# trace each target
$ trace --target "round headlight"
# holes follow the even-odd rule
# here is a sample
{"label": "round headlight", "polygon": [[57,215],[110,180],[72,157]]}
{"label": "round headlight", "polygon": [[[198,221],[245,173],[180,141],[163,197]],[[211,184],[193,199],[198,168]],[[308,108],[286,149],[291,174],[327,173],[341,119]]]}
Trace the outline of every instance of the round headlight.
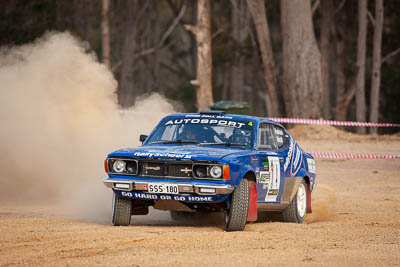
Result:
{"label": "round headlight", "polygon": [[195,169],[195,173],[198,178],[203,178],[207,176],[207,168],[204,166],[196,166]]}
{"label": "round headlight", "polygon": [[210,174],[212,178],[220,178],[222,175],[222,170],[221,166],[212,166],[210,170]]}
{"label": "round headlight", "polygon": [[126,169],[126,162],[121,160],[116,160],[113,164],[113,168],[115,172],[120,173],[124,172]]}

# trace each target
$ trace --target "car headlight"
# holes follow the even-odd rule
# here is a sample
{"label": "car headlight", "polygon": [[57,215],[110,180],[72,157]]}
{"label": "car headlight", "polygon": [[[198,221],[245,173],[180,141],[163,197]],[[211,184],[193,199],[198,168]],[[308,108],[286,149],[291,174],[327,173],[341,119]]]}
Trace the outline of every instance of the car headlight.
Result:
{"label": "car headlight", "polygon": [[126,162],[121,160],[116,160],[113,164],[113,170],[117,173],[121,173],[125,171],[126,171]]}
{"label": "car headlight", "polygon": [[199,178],[205,178],[207,175],[207,170],[206,166],[203,166],[199,165],[201,166],[196,166],[195,171],[196,176]]}
{"label": "car headlight", "polygon": [[210,169],[210,176],[213,178],[220,178],[222,175],[222,170],[221,166],[212,166]]}

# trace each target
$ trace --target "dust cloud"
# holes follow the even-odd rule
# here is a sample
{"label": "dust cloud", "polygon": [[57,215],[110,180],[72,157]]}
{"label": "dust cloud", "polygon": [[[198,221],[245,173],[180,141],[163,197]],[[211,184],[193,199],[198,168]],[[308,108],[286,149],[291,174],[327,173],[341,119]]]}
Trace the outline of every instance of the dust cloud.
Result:
{"label": "dust cloud", "polygon": [[167,114],[174,112],[173,106],[162,97],[156,94],[140,99],[130,111],[121,113],[113,99],[117,84],[111,72],[103,65],[98,62],[95,55],[87,53],[88,45],[67,33],[48,33],[31,44],[18,47],[0,48],[0,116],[2,124],[0,130],[0,166],[1,170],[0,181],[0,203],[18,205],[36,204],[43,205],[56,205],[57,210],[82,218],[107,220],[111,212],[111,191],[103,185],[102,180],[106,175],[103,168],[103,162],[108,153],[122,147],[139,145],[139,133],[148,134],[160,119]]}
{"label": "dust cloud", "polygon": [[312,213],[307,215],[306,220],[308,223],[312,223],[326,221],[331,221],[335,217],[336,211],[336,205],[337,201],[334,189],[327,185],[322,184],[318,184],[315,191],[312,195]]}

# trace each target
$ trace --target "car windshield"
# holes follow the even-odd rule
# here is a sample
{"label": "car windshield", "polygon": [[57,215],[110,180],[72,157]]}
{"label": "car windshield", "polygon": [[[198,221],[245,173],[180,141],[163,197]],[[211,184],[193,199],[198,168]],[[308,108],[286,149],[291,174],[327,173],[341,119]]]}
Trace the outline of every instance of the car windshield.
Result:
{"label": "car windshield", "polygon": [[146,141],[146,145],[157,144],[190,144],[224,146],[231,146],[252,148],[254,123],[252,120],[240,120],[229,117],[208,117],[196,115],[190,116],[185,117],[167,117],[163,119],[159,125],[149,137]]}

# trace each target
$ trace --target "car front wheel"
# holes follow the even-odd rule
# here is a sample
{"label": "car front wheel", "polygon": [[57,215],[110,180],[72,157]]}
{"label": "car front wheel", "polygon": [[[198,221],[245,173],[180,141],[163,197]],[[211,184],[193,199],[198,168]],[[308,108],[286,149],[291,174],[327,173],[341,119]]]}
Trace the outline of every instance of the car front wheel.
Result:
{"label": "car front wheel", "polygon": [[112,222],[114,226],[127,226],[130,224],[131,216],[132,204],[132,200],[127,198],[124,198],[114,193],[113,194],[112,215]]}
{"label": "car front wheel", "polygon": [[242,179],[234,192],[232,193],[230,207],[226,215],[226,231],[240,231],[244,230],[247,220],[249,201],[249,184],[246,179]]}
{"label": "car front wheel", "polygon": [[300,223],[304,223],[304,219],[306,214],[307,204],[307,193],[306,184],[304,180],[305,179],[303,179],[298,188],[297,192],[295,196],[287,208],[283,211],[282,215],[285,222]]}

